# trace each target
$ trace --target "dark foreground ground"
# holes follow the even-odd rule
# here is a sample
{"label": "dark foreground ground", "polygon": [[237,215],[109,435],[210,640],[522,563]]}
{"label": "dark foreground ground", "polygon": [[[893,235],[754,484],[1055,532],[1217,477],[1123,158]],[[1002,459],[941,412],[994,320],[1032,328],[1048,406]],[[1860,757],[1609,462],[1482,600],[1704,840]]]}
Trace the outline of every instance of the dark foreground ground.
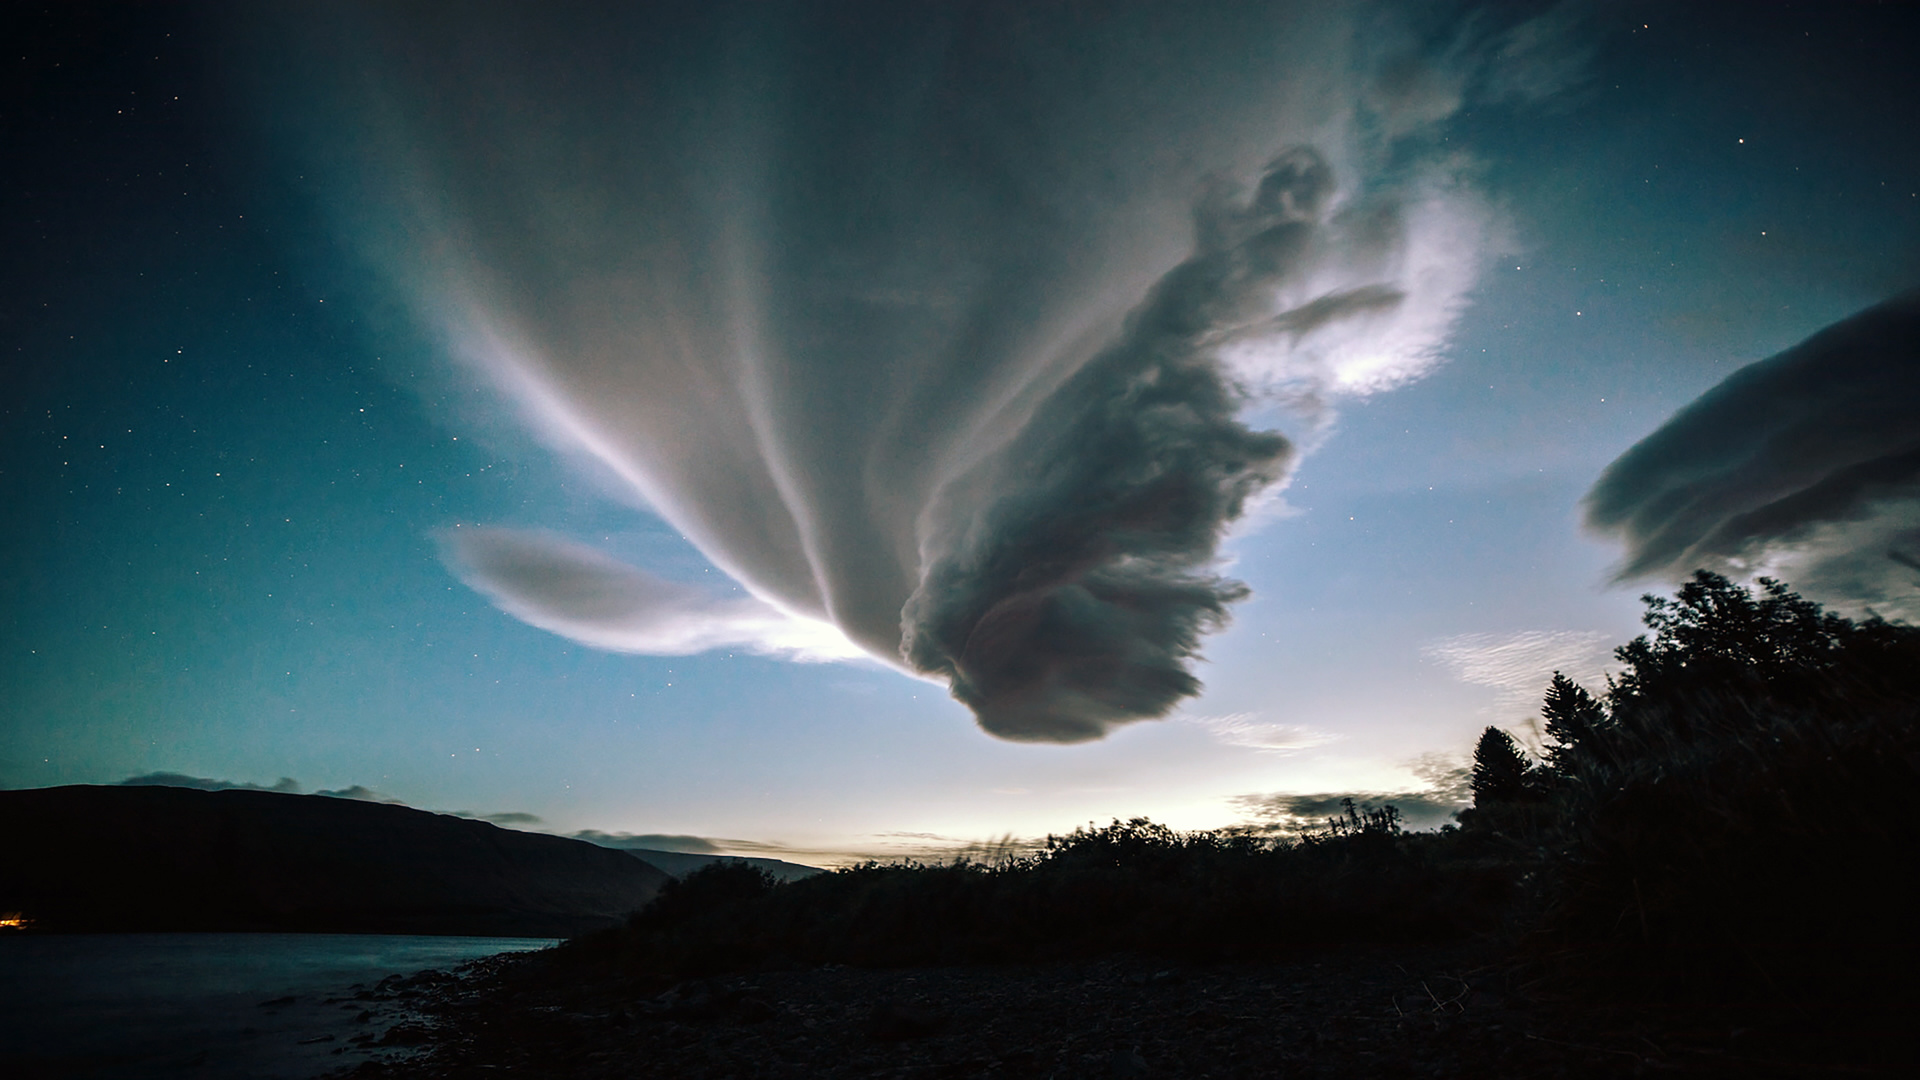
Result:
{"label": "dark foreground ground", "polygon": [[1520,968],[1485,964],[1485,945],[1422,948],[1345,948],[1274,962],[1168,968],[1145,958],[1028,966],[870,970],[836,967],[713,978],[669,987],[563,973],[548,956],[483,960],[451,980],[424,979],[395,991],[394,1006],[416,1010],[423,1022],[388,1045],[418,1042],[424,1048],[407,1059],[361,1064],[355,1078],[541,1077],[1337,1077],[1341,1078],[1908,1075],[1904,1018],[1888,1015],[1837,1021],[1792,1006],[1728,1016],[1711,1009],[1593,1010],[1528,988]]}

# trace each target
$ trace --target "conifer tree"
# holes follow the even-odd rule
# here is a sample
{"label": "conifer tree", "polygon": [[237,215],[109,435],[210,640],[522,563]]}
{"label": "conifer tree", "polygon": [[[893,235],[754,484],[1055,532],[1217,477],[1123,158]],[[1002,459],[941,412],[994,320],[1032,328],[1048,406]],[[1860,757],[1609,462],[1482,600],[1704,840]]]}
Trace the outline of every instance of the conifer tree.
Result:
{"label": "conifer tree", "polygon": [[1551,768],[1563,776],[1573,775],[1582,759],[1606,759],[1604,749],[1600,744],[1600,732],[1607,719],[1605,708],[1587,691],[1556,670],[1548,688],[1542,708],[1546,736],[1551,740],[1547,753]]}
{"label": "conifer tree", "polygon": [[1471,778],[1471,787],[1476,807],[1523,801],[1531,795],[1533,766],[1512,737],[1506,732],[1494,726],[1487,726],[1476,747]]}

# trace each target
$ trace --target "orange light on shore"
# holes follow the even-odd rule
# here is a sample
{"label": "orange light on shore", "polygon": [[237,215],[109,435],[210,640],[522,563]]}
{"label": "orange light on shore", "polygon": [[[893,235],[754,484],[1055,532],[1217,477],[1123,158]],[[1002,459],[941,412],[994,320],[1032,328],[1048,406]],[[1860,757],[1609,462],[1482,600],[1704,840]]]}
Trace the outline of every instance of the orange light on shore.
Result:
{"label": "orange light on shore", "polygon": [[0,930],[13,930],[29,928],[34,921],[23,912],[17,911],[0,911]]}

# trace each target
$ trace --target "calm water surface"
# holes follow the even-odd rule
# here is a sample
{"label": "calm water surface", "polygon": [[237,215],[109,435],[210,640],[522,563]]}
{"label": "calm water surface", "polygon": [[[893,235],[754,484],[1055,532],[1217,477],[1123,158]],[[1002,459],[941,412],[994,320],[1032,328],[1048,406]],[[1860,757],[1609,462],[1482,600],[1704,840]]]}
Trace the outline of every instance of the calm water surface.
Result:
{"label": "calm water surface", "polygon": [[355,1000],[353,994],[389,975],[443,969],[495,953],[535,949],[554,944],[546,939],[312,934],[119,934],[89,935],[0,936],[0,1076],[92,1080],[298,1080],[401,1051],[363,1046],[354,1037],[380,1034],[402,1016],[380,1002]]}

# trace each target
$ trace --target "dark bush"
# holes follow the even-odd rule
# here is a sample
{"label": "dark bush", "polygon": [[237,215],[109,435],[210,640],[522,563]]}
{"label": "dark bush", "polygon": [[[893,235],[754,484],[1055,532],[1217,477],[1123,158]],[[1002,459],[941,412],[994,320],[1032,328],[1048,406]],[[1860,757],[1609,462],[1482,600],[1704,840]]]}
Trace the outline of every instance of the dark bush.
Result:
{"label": "dark bush", "polygon": [[1362,813],[1349,804],[1346,814],[1296,842],[1229,832],[1179,833],[1141,818],[1050,838],[1042,851],[989,866],[978,863],[865,865],[787,883],[711,867],[666,891],[624,931],[581,942],[579,948],[614,958],[630,970],[678,976],[771,965],[838,962],[872,966],[1038,960],[1124,951],[1197,958],[1243,955],[1332,942],[1434,940],[1484,925],[1510,887],[1505,871],[1451,862],[1442,837],[1402,834],[1392,807]]}
{"label": "dark bush", "polygon": [[1537,942],[1542,952],[1634,999],[1766,1000],[1826,1006],[1875,997],[1904,982],[1914,951],[1912,880],[1920,880],[1920,863],[1909,818],[1920,778],[1920,634],[1905,626],[1838,619],[1772,581],[1758,595],[1703,571],[1672,602],[1649,596],[1646,623],[1656,632],[1616,651],[1626,668],[1601,704],[1556,682],[1562,720],[1550,751],[1554,853],[1545,875]]}
{"label": "dark bush", "polygon": [[703,866],[681,879],[669,880],[658,895],[645,910],[635,915],[632,921],[637,926],[649,925],[664,926],[678,925],[699,917],[716,907],[754,900],[771,892],[779,882],[769,873],[745,862],[721,860]]}

